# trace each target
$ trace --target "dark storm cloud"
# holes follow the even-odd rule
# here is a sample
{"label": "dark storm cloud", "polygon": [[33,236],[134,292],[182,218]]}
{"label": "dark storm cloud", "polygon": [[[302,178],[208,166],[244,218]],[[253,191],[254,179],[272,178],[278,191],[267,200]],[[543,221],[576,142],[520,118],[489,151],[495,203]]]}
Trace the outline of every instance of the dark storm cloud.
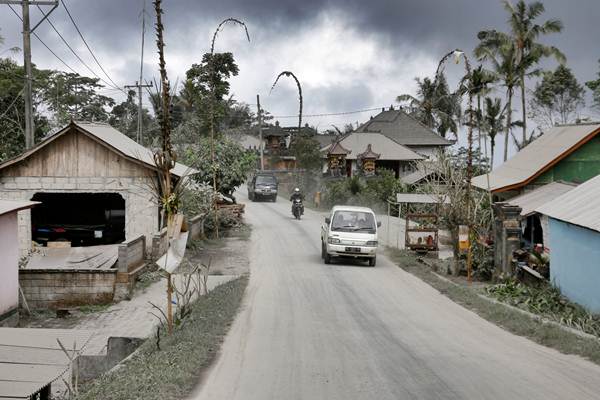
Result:
{"label": "dark storm cloud", "polygon": [[[377,1],[353,0],[340,1],[326,0],[213,0],[209,1],[189,0],[164,0],[167,51],[183,52],[194,43],[203,43],[194,49],[200,53],[208,50],[211,33],[221,19],[232,16],[243,19],[248,25],[252,38],[251,50],[235,50],[246,52],[245,57],[276,58],[281,45],[302,46],[297,40],[323,13],[334,12],[337,17],[345,20],[359,34],[378,42],[380,46],[395,54],[395,61],[402,65],[417,52],[430,54],[431,60],[437,60],[448,50],[459,47],[469,51],[476,45],[476,32],[484,28],[506,29],[506,14],[499,0],[381,0]],[[67,0],[67,4],[93,48],[119,77],[119,82],[130,82],[136,79],[136,68],[130,66],[139,56],[141,0],[107,0],[99,1]],[[562,49],[568,57],[568,63],[582,82],[594,77],[600,52],[595,43],[600,34],[597,18],[600,13],[600,3],[596,0],[545,0],[546,12],[541,18],[560,18],[565,24],[564,33],[551,36],[543,40]],[[339,109],[345,106],[349,95],[340,88],[333,90],[331,85],[322,85],[323,93],[317,94],[320,88],[312,87],[313,99],[325,107]],[[6,6],[0,6],[0,33],[7,38],[7,45],[17,45],[21,42],[19,22]],[[61,6],[51,17],[58,27],[76,47],[79,52],[85,51]],[[85,70],[75,61],[46,24],[39,27],[38,33],[71,64],[84,74]],[[41,65],[50,60],[56,65],[51,55],[34,41],[34,61]],[[378,91],[377,87],[368,86],[351,93],[367,101]],[[146,51],[149,56],[154,53],[154,37],[148,33]],[[432,67],[414,70],[413,75],[433,75]],[[146,0],[147,13],[153,17],[152,1]],[[183,78],[186,68],[182,65],[175,75]],[[460,74],[459,67],[449,67],[449,74]],[[372,80],[366,70],[363,85]],[[348,51],[353,51],[353,43],[347,41]],[[346,86],[357,88],[356,82],[348,82]],[[149,33],[153,31],[153,24],[149,22],[147,28]],[[343,97],[335,98],[338,93]]]}

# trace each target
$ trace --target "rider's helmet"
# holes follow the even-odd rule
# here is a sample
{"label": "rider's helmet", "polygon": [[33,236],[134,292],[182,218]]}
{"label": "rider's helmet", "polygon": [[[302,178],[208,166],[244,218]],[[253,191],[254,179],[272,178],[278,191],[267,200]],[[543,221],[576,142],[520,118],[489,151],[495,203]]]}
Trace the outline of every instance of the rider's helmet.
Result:
{"label": "rider's helmet", "polygon": [[295,193],[299,193],[300,191],[300,189],[299,188],[295,188],[294,191]]}

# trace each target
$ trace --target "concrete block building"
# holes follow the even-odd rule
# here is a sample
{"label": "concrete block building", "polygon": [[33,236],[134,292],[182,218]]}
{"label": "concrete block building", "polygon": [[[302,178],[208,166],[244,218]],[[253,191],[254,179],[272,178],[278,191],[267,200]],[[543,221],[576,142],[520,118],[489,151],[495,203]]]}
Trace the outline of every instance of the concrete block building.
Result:
{"label": "concrete block building", "polygon": [[[44,245],[50,241],[69,241],[73,247],[101,244],[115,244],[143,235],[149,238],[159,230],[159,207],[151,189],[157,178],[152,152],[106,124],[96,123],[73,122],[19,156],[0,164],[0,199],[38,201],[43,204],[33,210],[19,211],[18,222],[19,249],[22,256],[32,248],[32,241]],[[181,179],[194,170],[177,163],[172,172],[174,179]]]}

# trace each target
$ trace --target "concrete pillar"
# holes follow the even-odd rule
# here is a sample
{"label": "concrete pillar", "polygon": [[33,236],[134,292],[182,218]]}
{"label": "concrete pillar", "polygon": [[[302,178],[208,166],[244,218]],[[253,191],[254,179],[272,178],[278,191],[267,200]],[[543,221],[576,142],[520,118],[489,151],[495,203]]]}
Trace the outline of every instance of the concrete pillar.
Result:
{"label": "concrete pillar", "polygon": [[493,226],[494,230],[494,262],[495,270],[494,275],[497,277],[507,277],[513,274],[513,269],[512,260],[514,251],[520,248],[521,236],[521,219],[520,214],[522,209],[517,206],[510,205],[507,203],[496,203],[493,205],[495,218]]}

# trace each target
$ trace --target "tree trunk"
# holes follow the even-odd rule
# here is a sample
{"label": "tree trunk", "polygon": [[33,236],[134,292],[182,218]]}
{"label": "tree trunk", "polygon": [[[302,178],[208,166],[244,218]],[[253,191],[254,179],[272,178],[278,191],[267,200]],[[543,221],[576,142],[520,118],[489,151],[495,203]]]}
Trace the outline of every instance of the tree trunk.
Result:
{"label": "tree trunk", "polygon": [[508,149],[509,139],[512,121],[512,88],[509,88],[507,93],[508,97],[507,102],[507,121],[505,130],[504,147],[504,154],[503,161],[506,162],[508,157]]}
{"label": "tree trunk", "polygon": [[523,73],[521,76],[521,91],[522,113],[522,144],[525,144],[527,139],[527,127],[526,104],[526,97],[525,78]]}
{"label": "tree trunk", "polygon": [[[482,143],[481,136],[481,116],[482,118],[481,111],[481,96],[477,95],[477,112],[478,142],[479,152],[480,150],[480,157],[482,153],[481,150]],[[486,153],[487,151],[487,145],[486,147]]]}
{"label": "tree trunk", "polygon": [[495,140],[495,139],[496,138],[492,137],[490,139],[490,165],[493,170],[494,160]]}

